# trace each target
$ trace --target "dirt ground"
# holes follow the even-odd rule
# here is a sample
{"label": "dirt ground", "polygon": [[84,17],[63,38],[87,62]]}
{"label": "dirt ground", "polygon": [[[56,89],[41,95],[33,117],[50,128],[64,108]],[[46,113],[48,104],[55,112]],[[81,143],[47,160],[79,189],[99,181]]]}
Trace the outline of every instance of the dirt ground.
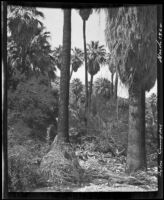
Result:
{"label": "dirt ground", "polygon": [[157,167],[148,167],[147,172],[143,171],[139,171],[133,174],[129,175],[129,176],[125,174],[125,165],[126,161],[124,156],[118,157],[114,157],[109,153],[89,152],[88,150],[87,152],[75,151],[79,159],[79,163],[85,172],[85,177],[80,186],[69,184],[58,187],[52,186],[54,187],[37,188],[32,192],[69,192],[100,192],[98,191],[105,192],[137,192],[156,191],[158,190],[157,179]]}

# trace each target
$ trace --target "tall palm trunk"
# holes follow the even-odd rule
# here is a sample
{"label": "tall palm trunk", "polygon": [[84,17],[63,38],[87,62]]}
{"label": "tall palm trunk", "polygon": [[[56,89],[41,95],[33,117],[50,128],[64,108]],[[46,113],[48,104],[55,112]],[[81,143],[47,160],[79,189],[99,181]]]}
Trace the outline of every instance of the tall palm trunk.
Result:
{"label": "tall palm trunk", "polygon": [[90,83],[89,96],[89,109],[90,111],[91,102],[92,98],[91,100],[92,95],[93,81],[93,75],[91,75]]}
{"label": "tall palm trunk", "polygon": [[144,119],[145,116],[143,115],[145,114],[144,107],[144,97],[145,95],[142,89],[140,88],[139,87],[137,93],[132,91],[131,89],[129,92],[129,101],[130,99],[129,108],[129,125],[128,144],[127,156],[126,167],[126,172],[129,173],[133,172],[139,169],[142,169],[146,167],[146,162],[145,143],[145,135],[144,128],[145,124],[143,119]]}
{"label": "tall palm trunk", "polygon": [[145,88],[141,88],[141,124],[142,122],[141,127],[141,134],[142,138],[141,143],[142,141],[141,145],[143,150],[142,149],[142,154],[144,162],[144,166],[146,170],[147,169],[146,156],[146,149],[145,134]]}
{"label": "tall palm trunk", "polygon": [[[57,183],[66,183],[69,178],[69,182],[78,183],[81,181],[83,174],[82,170],[79,164],[73,148],[69,142],[68,126],[69,122],[68,110],[69,102],[69,89],[70,69],[70,65],[71,43],[71,9],[64,9],[64,16],[63,39],[63,43],[62,62],[61,71],[60,84],[59,107],[58,135],[55,138],[51,146],[50,150],[43,158],[41,162],[40,168],[43,174],[46,178],[48,180],[52,183],[56,184]],[[60,166],[62,162],[62,167]]]}
{"label": "tall palm trunk", "polygon": [[87,58],[86,43],[86,22],[87,21],[83,20],[83,35],[84,47],[84,51],[85,67],[85,86],[86,96],[85,111],[85,123],[86,131],[87,131],[88,115],[88,75],[87,70],[88,72],[87,67]]}
{"label": "tall palm trunk", "polygon": [[63,37],[63,43],[62,62],[61,71],[60,84],[60,88],[59,107],[59,112],[58,131],[58,140],[69,142],[69,123],[68,118],[69,118],[68,114],[69,96],[69,89],[70,69],[70,64],[71,44],[71,9],[65,9],[64,12],[64,18]]}
{"label": "tall palm trunk", "polygon": [[69,77],[70,81],[73,73],[73,69],[72,67],[70,74],[70,79]]}
{"label": "tall palm trunk", "polygon": [[117,99],[117,95],[118,81],[118,74],[116,70],[116,73],[115,83],[114,94],[114,98]]}
{"label": "tall palm trunk", "polygon": [[111,96],[113,96],[113,79],[114,75],[115,74],[111,73],[111,83],[112,81],[111,88]]}
{"label": "tall palm trunk", "polygon": [[26,65],[26,61],[25,63],[26,59],[25,49],[26,48],[22,47],[22,64],[21,62],[22,66],[22,73],[26,73],[25,74],[27,73]]}
{"label": "tall palm trunk", "polygon": [[116,112],[117,122],[118,124],[118,119],[119,105],[119,98],[118,100],[117,95],[118,81],[118,73],[116,68],[116,74],[115,83],[114,94],[114,98],[116,101]]}

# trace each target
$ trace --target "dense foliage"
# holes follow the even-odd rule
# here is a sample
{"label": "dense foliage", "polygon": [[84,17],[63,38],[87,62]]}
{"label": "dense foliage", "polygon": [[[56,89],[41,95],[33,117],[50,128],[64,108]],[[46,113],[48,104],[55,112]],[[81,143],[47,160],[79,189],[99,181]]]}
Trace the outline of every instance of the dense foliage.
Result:
{"label": "dense foliage", "polygon": [[55,77],[54,59],[51,56],[51,47],[48,41],[49,33],[45,31],[42,23],[37,17],[43,17],[43,14],[34,8],[27,7],[29,8],[10,6],[8,8],[8,16],[7,20],[8,24],[7,51],[7,73],[8,77],[7,81],[8,85],[7,98],[7,104],[8,110],[7,114],[8,120],[7,122],[8,126],[8,165],[9,191],[26,191],[40,184],[45,186],[46,182],[42,177],[39,171],[39,162],[48,149],[46,141],[46,132],[47,128],[50,124],[54,124],[54,136],[57,128],[56,119],[58,115],[58,91],[53,91],[51,88],[51,82]]}
{"label": "dense foliage", "polygon": [[[118,67],[120,77],[122,82],[128,86],[128,88],[135,88],[137,86],[141,85],[145,87],[145,90],[150,90],[155,83],[157,71],[156,67],[156,57],[154,52],[156,52],[156,44],[157,18],[156,6],[143,6],[141,7],[124,7],[108,9],[107,14],[106,38],[109,49],[111,53],[111,61],[114,65]],[[154,19],[150,21],[149,19]]]}
{"label": "dense foliage", "polygon": [[41,21],[38,20],[38,17],[43,17],[43,14],[39,12],[34,8],[29,8],[31,7],[25,8],[21,7],[9,6],[7,16],[8,27],[7,48],[7,63],[8,67],[7,71],[8,79],[8,87],[12,87],[16,88],[17,85],[22,76],[27,79],[33,75],[37,76],[40,74],[47,74],[52,81],[55,77],[54,69],[55,70],[54,60],[51,55],[52,51],[48,39],[50,37],[49,32],[45,31],[45,29]]}
{"label": "dense foliage", "polygon": [[[24,122],[28,127],[34,130],[35,134],[40,134],[42,138],[43,137],[41,133],[45,132],[48,125],[48,124],[55,123],[57,115],[58,110],[58,106],[57,97],[52,94],[51,89],[49,85],[48,79],[39,77],[41,78],[32,78],[25,82],[21,82],[17,87],[18,88],[14,91],[10,90],[8,92],[8,108],[9,114],[12,113],[12,117],[10,118],[9,123],[10,123],[14,120],[20,120]],[[14,117],[17,116],[16,118]]]}

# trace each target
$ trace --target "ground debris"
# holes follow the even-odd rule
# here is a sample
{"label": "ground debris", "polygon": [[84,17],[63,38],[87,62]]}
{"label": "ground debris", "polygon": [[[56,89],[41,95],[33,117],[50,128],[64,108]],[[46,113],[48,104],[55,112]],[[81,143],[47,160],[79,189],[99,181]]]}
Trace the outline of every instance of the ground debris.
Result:
{"label": "ground debris", "polygon": [[[88,178],[89,176],[91,181],[90,186],[86,186],[80,189],[80,188],[76,191],[118,191],[120,188],[120,191],[156,191],[157,189],[157,169],[155,168],[148,168],[147,172],[142,171],[138,171],[138,172],[131,175],[130,176],[125,173],[125,168],[126,160],[125,156],[121,155],[122,156],[112,156],[111,152],[105,153],[104,153],[93,151],[85,151],[85,150],[80,152],[81,156],[83,154],[87,155],[87,159],[82,161],[79,157],[79,163],[84,170]],[[104,187],[99,187],[104,184]],[[92,188],[94,187],[94,184],[96,188]]]}
{"label": "ground debris", "polygon": [[47,177],[49,181],[49,185],[57,184],[59,185],[65,183],[65,184],[68,183],[68,184],[73,183],[80,183],[83,175],[83,170],[80,166],[77,159],[72,147],[69,143],[68,145],[65,143],[63,144],[56,141],[55,141],[51,149],[43,158],[41,162],[40,168],[43,175],[43,176]]}
{"label": "ground debris", "polygon": [[[79,164],[83,171],[83,175],[81,178],[81,184],[77,186],[76,184],[72,185],[71,181],[72,177],[70,172],[69,177],[70,178],[64,177],[67,182],[65,180],[65,186],[58,188],[53,187],[46,190],[53,192],[63,191],[80,192],[98,192],[102,191],[107,192],[126,192],[149,191],[157,191],[157,176],[158,174],[157,167],[149,167],[147,172],[143,171],[138,171],[128,176],[125,172],[126,157],[122,155],[120,156],[112,156],[111,152],[105,153],[99,152],[93,150],[92,145],[86,144],[82,147],[75,148],[75,153]],[[63,173],[63,177],[64,175],[65,173]],[[65,156],[68,157],[68,155]],[[42,189],[45,190],[47,189]]]}

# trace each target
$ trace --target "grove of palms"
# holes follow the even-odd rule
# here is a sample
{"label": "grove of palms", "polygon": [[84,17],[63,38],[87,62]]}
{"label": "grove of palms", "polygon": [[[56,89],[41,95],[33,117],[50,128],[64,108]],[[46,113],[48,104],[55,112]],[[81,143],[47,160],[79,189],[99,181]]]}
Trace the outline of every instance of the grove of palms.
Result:
{"label": "grove of palms", "polygon": [[[92,8],[88,9],[82,8],[76,10],[83,22],[82,33],[83,49],[72,45],[71,37],[72,17],[71,19],[72,9],[62,9],[63,19],[63,35],[62,44],[52,48],[49,38],[51,33],[46,30],[43,22],[44,14],[35,8],[16,6],[8,6],[7,19],[7,62],[8,128],[8,142],[9,156],[8,167],[9,187],[10,191],[23,191],[30,190],[34,187],[62,186],[68,185],[70,188],[83,183],[90,183],[95,180],[108,176],[108,186],[110,187],[110,180],[129,180],[128,184],[132,180],[130,176],[141,170],[145,173],[149,168],[156,166],[154,159],[150,165],[148,156],[156,154],[157,144],[157,97],[154,93],[150,98],[146,97],[145,92],[150,90],[154,85],[157,79],[156,41],[157,35],[157,6],[134,6],[100,9],[99,12],[105,12],[106,18],[105,38],[106,44],[94,40],[88,41],[86,32],[87,22],[93,13],[98,15],[97,9]],[[103,174],[98,165],[108,167],[114,160],[117,167],[119,162],[124,177],[120,172],[120,176],[109,167],[109,173]],[[129,97],[124,99],[118,95],[119,81],[128,89]],[[81,68],[85,73],[85,84],[78,78],[74,78]],[[99,72],[108,66],[109,78],[98,76]],[[58,70],[61,75],[56,75]]]}

